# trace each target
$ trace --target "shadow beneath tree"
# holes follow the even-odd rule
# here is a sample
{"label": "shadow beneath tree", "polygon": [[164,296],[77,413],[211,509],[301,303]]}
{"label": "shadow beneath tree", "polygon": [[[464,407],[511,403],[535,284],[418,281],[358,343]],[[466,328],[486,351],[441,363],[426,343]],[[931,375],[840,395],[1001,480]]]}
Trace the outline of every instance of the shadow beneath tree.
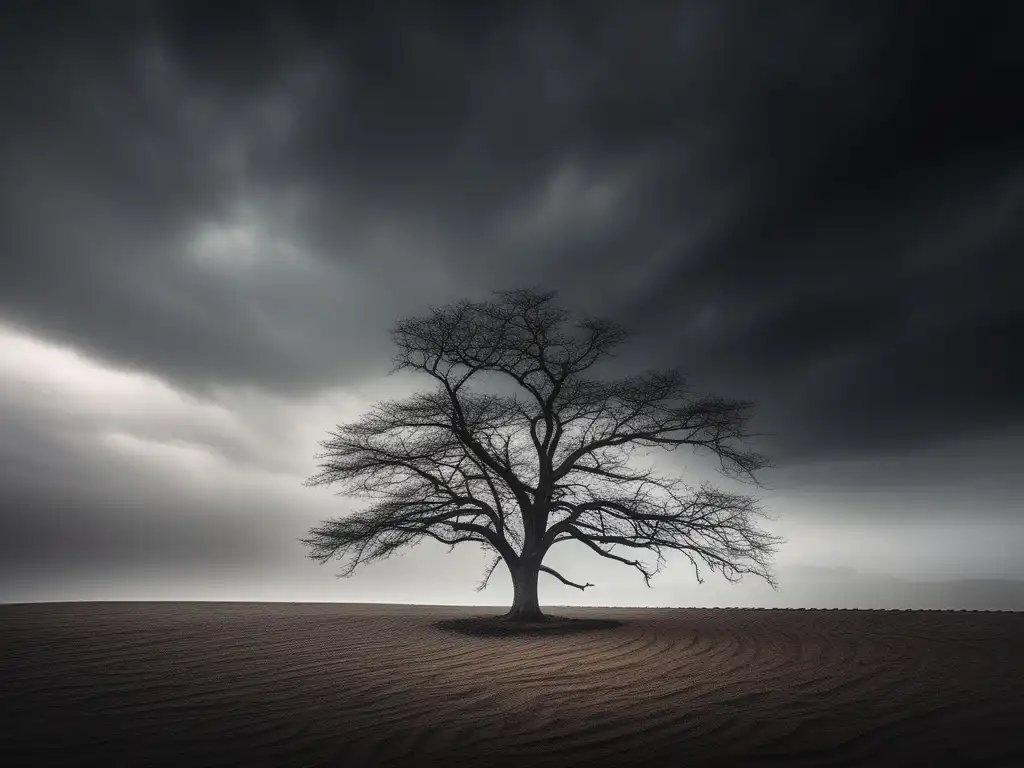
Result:
{"label": "shadow beneath tree", "polygon": [[531,635],[556,636],[606,629],[612,629],[623,626],[623,622],[609,619],[578,619],[554,616],[549,616],[539,622],[520,622],[510,621],[501,616],[478,616],[441,620],[430,625],[439,630],[473,636],[494,637]]}

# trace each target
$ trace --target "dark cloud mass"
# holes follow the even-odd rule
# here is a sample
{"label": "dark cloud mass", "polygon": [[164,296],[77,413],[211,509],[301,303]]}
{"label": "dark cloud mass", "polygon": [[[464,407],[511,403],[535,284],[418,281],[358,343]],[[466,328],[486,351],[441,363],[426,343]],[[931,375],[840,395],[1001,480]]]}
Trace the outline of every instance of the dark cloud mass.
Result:
{"label": "dark cloud mass", "polygon": [[[793,420],[831,424],[826,436],[792,429],[792,451],[829,451],[834,427],[863,426],[845,450],[883,449],[892,433],[916,441],[999,427],[1021,417],[1018,370],[1009,352],[1022,329],[1013,283],[1024,191],[1021,108],[1012,96],[1022,70],[1013,33],[1022,14],[1011,4],[907,3],[651,4],[638,10],[614,3],[577,16],[540,6],[498,4],[458,13],[445,6],[412,3],[400,9],[296,4],[82,4],[58,12],[16,2],[8,13],[5,66],[12,117],[4,131],[4,314],[116,363],[157,371],[187,386],[243,381],[292,393],[378,371],[387,321],[424,304],[521,280],[538,280],[563,290],[566,298],[640,327],[659,364],[676,364],[713,383],[729,378]],[[240,277],[201,271],[184,257],[190,231],[235,217],[242,202],[256,207],[261,224],[312,259],[286,272],[271,258]],[[957,417],[942,416],[952,397]]]}
{"label": "dark cloud mass", "polygon": [[4,4],[0,49],[5,118],[0,123],[0,321],[117,370],[151,375],[201,399],[237,386],[295,403],[340,386],[373,392],[390,365],[389,326],[427,306],[529,283],[559,290],[567,306],[616,318],[638,332],[616,369],[679,367],[702,389],[756,401],[766,449],[782,467],[850,460],[895,460],[966,441],[996,446],[1024,433],[1024,312],[1019,294],[1024,226],[1024,58],[1019,40],[1024,4],[994,2],[773,2],[589,3],[584,13],[563,4],[510,3],[88,2],[53,4],[18,0]]}

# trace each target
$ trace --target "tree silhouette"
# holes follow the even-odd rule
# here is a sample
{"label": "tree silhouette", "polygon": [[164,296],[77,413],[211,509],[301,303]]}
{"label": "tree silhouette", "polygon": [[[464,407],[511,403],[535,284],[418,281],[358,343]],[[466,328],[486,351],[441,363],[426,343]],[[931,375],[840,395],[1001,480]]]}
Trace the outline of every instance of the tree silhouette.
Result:
{"label": "tree silhouette", "polygon": [[[391,332],[398,349],[394,370],[413,369],[436,379],[435,389],[403,399],[382,401],[358,421],[338,426],[321,445],[319,473],[306,480],[306,486],[341,484],[341,494],[366,498],[371,502],[364,510],[320,524],[303,539],[313,559],[349,558],[342,575],[428,537],[451,546],[477,542],[496,554],[477,590],[483,589],[500,561],[507,565],[514,585],[514,603],[504,618],[513,621],[543,621],[538,599],[538,578],[541,571],[580,591],[595,585],[573,582],[542,562],[552,545],[578,540],[599,556],[637,569],[647,584],[663,565],[666,550],[684,553],[702,583],[701,564],[735,582],[748,572],[776,585],[767,563],[781,540],[756,527],[756,518],[764,513],[750,496],[724,492],[705,482],[695,489],[637,466],[630,460],[638,449],[702,448],[718,456],[724,476],[756,482],[753,472],[770,465],[764,456],[738,448],[753,404],[694,394],[675,369],[604,381],[586,375],[628,337],[628,331],[608,320],[573,316],[553,303],[557,293],[523,289],[496,292],[492,301],[462,301],[398,323]],[[657,567],[612,551],[617,547],[656,552]],[[482,391],[476,387],[486,381],[510,384],[511,394]]]}

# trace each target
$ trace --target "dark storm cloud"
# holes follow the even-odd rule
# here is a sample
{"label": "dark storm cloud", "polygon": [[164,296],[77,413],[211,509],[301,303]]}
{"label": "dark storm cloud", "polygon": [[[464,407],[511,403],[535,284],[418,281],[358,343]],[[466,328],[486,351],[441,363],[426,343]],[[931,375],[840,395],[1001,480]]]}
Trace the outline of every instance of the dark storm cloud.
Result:
{"label": "dark storm cloud", "polygon": [[[640,331],[629,364],[690,370],[697,385],[758,401],[778,459],[871,454],[1021,427],[1020,368],[1011,351],[1024,337],[1024,317],[1014,290],[1024,214],[1024,122],[1016,94],[1023,70],[1015,36],[1024,15],[1013,3],[722,3],[589,4],[586,14],[529,4],[431,5],[158,3],[7,6],[1,46],[9,115],[2,130],[0,314],[119,365],[152,371],[184,387],[245,383],[288,394],[375,377],[387,369],[387,325],[424,305],[529,282],[559,288],[572,306],[615,316]],[[212,266],[186,257],[201,227],[214,224],[250,266]],[[236,232],[245,204],[252,231]]]}

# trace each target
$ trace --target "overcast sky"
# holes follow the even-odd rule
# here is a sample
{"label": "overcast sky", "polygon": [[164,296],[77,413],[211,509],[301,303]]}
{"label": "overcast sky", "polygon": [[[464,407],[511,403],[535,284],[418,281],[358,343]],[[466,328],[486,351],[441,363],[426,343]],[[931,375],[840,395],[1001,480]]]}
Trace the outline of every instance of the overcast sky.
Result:
{"label": "overcast sky", "polygon": [[[339,581],[336,566],[312,563],[298,540],[315,523],[355,508],[352,502],[301,482],[316,470],[317,441],[379,400],[430,386],[430,380],[391,376],[390,325],[435,305],[529,284],[557,290],[565,307],[614,318],[636,332],[614,363],[622,373],[678,366],[700,390],[756,401],[759,445],[778,466],[761,474],[769,530],[787,538],[776,559],[780,591],[758,582],[697,584],[686,560],[672,561],[648,589],[636,571],[561,544],[550,560],[568,578],[597,585],[583,594],[542,575],[542,604],[1024,608],[1024,449],[1023,304],[1024,112],[1021,99],[1024,4],[988,2],[778,2],[590,3],[582,14],[561,3],[397,4],[359,4],[132,2],[43,3],[6,1],[0,41],[0,487],[0,600],[129,599],[246,599],[508,604],[512,584],[502,569],[483,594],[474,591],[488,561],[484,552],[429,543]],[[721,480],[700,456],[667,465],[688,479]]]}

